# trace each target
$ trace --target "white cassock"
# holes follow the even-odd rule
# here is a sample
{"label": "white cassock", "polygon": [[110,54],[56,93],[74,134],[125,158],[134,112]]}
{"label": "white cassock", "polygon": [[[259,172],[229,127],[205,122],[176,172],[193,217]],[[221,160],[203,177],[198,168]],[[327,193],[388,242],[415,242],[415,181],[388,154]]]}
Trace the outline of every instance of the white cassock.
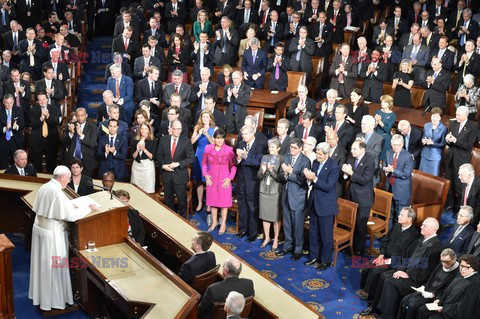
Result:
{"label": "white cassock", "polygon": [[33,210],[36,214],[36,217],[32,232],[30,279],[29,292],[29,298],[33,300],[33,305],[36,306],[40,305],[40,309],[48,311],[53,308],[58,309],[64,309],[67,303],[73,306],[73,299],[69,268],[52,268],[52,257],[68,258],[68,238],[67,233],[68,225],[67,221],[74,221],[87,215],[90,211],[90,207],[78,208],[74,207],[70,200],[63,191],[60,183],[53,178],[39,189],[34,203]]}

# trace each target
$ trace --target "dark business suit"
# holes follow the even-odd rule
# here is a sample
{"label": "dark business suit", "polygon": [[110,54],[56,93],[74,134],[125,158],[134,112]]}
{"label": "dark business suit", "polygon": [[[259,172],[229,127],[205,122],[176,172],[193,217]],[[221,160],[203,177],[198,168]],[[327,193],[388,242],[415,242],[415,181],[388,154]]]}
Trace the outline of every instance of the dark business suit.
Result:
{"label": "dark business suit", "polygon": [[[284,37],[284,31],[285,27],[283,23],[279,21],[278,20],[275,24],[273,21],[269,21],[264,25],[263,32],[263,39],[265,39],[264,48],[263,48],[266,52],[271,53],[273,52],[275,43],[282,40]],[[274,30],[272,31],[276,32],[271,36],[268,35],[268,33],[271,33],[271,28],[273,28],[274,23],[275,25]]]}
{"label": "dark business suit", "polygon": [[291,137],[288,135],[286,135],[283,140],[280,140],[281,144],[281,147],[279,153],[280,155],[284,156],[290,153],[290,149]]}
{"label": "dark business suit", "polygon": [[344,98],[348,98],[353,90],[356,86],[356,80],[358,73],[356,60],[350,55],[347,57],[345,65],[345,70],[347,73],[347,75],[343,77],[343,86],[344,90],[339,90],[342,84],[339,81],[339,77],[335,71],[339,68],[342,63],[342,55],[336,55],[333,59],[332,63],[329,69],[329,76],[331,77],[331,81],[330,88],[337,90],[339,92],[339,96]]}
{"label": "dark business suit", "polygon": [[[181,97],[181,108],[189,108],[190,104],[191,86],[188,84],[182,83],[180,86],[178,95],[179,94]],[[170,107],[170,97],[174,92],[175,94],[175,84],[173,83],[169,83],[165,85],[163,99],[167,107]]]}
{"label": "dark business suit", "polygon": [[[442,64],[442,68],[447,71],[452,71],[454,66],[455,53],[446,48],[443,53],[441,57]],[[434,57],[438,57],[440,49],[439,48],[431,49],[430,60]]]}
{"label": "dark business suit", "polygon": [[[26,36],[24,31],[18,30],[17,37],[17,45],[16,50],[14,50],[14,40],[13,35],[14,35],[12,31],[8,31],[3,34],[3,46],[4,50],[16,51],[20,50],[19,49],[19,44],[22,40],[26,39]],[[20,61],[18,56],[12,55],[12,60],[16,62],[17,63],[21,62]]]}
{"label": "dark business suit", "polygon": [[[33,106],[30,113],[31,118],[30,119],[32,130],[29,139],[29,147],[30,149],[29,156],[37,172],[43,172],[42,161],[42,156],[46,155],[47,172],[52,174],[56,166],[57,152],[58,143],[59,143],[58,129],[60,114],[59,108],[48,104],[47,108],[49,113],[49,117],[43,121],[41,121],[41,106]],[[48,137],[43,137],[42,128],[44,122],[47,122]]]}
{"label": "dark business suit", "polygon": [[129,65],[133,65],[133,62],[138,55],[139,49],[139,44],[137,40],[133,38],[133,36],[129,39],[127,49],[125,49],[124,39],[122,35],[119,36],[114,38],[112,42],[112,53],[118,52],[123,54],[124,53],[131,55],[129,59],[125,57],[123,58],[125,59],[131,64]]}
{"label": "dark business suit", "polygon": [[[192,116],[191,112],[189,108],[180,108],[179,111],[179,115],[178,120],[184,125],[182,131],[182,136],[184,133],[188,135],[188,131],[192,125]],[[168,108],[165,108],[162,112],[161,118],[161,122],[167,121],[168,123],[168,118],[167,114],[168,112]]]}
{"label": "dark business suit", "polygon": [[[286,117],[290,122],[290,127],[289,132],[293,131],[298,124],[300,116],[300,112],[296,113],[296,109],[298,105],[300,102],[300,98],[296,97],[296,98],[291,99],[290,106],[287,112]],[[315,113],[315,108],[316,104],[315,100],[307,96],[305,102],[305,108],[304,112],[307,111],[313,114]],[[296,137],[303,138],[303,134],[301,137],[298,136]]]}
{"label": "dark business suit", "polygon": [[[78,186],[78,190],[75,192],[80,196],[85,196],[93,193],[94,191],[92,182],[91,178],[82,174],[81,177],[80,182]],[[66,185],[69,187],[73,190],[75,191],[73,180],[69,180],[71,181]]]}
{"label": "dark business suit", "polygon": [[[299,38],[299,31],[301,27],[306,25],[301,21],[297,23],[296,28],[294,23],[285,23],[284,38],[286,42],[284,46],[284,53],[288,55],[290,55],[289,49],[291,41],[295,38]],[[291,25],[292,27],[294,29],[291,29]]]}
{"label": "dark business suit", "polygon": [[[325,136],[324,131],[322,127],[314,124],[312,124],[308,132],[308,136],[312,136],[313,137],[317,140],[317,143],[322,142],[325,140]],[[302,139],[304,139],[305,131],[303,124],[299,124],[295,126],[294,131],[295,137]]]}
{"label": "dark business suit", "polygon": [[245,298],[251,296],[255,294],[253,281],[249,279],[244,278],[232,277],[227,277],[222,281],[211,284],[207,289],[200,302],[198,306],[198,314],[200,319],[208,319],[212,318],[211,313],[211,309],[213,305],[213,302],[224,302],[228,295],[231,291],[235,291],[242,294]]}
{"label": "dark business suit", "polygon": [[[299,44],[299,38],[295,36],[290,43],[288,50],[291,56],[290,62],[290,66],[292,71],[306,72],[308,77],[310,73],[313,70],[312,59],[315,49],[313,40],[306,38],[306,43],[305,47],[300,49],[298,48]],[[300,50],[300,56],[297,55]]]}
{"label": "dark business suit", "polygon": [[19,42],[19,46],[20,68],[21,73],[25,72],[29,72],[31,74],[34,81],[39,80],[42,76],[42,60],[44,52],[43,51],[42,44],[39,40],[35,39],[32,42],[35,47],[35,52],[33,55],[34,66],[30,66],[30,56],[27,52],[28,46],[28,41],[29,40],[25,39]]}
{"label": "dark business suit", "polygon": [[131,237],[142,246],[144,245],[145,233],[145,231],[142,220],[140,217],[138,210],[132,208],[128,208],[128,222],[131,229]]}
{"label": "dark business suit", "polygon": [[341,9],[339,10],[335,20],[335,13],[333,9],[333,8],[327,12],[327,21],[336,21],[335,25],[333,25],[333,37],[332,39],[333,43],[343,43],[344,41],[344,28],[346,25],[347,21],[345,12]]}
{"label": "dark business suit", "polygon": [[[130,77],[133,78],[132,68],[131,65],[127,62],[122,62],[121,65],[121,71],[122,75],[125,75]],[[107,65],[105,71],[105,81],[106,81],[111,77],[110,66],[111,66],[116,63],[111,63]],[[161,72],[160,70],[160,75],[162,75]]]}
{"label": "dark business suit", "polygon": [[216,261],[215,254],[210,251],[204,252],[196,253],[189,258],[186,262],[182,264],[178,273],[178,276],[188,284],[191,285],[193,278],[198,275],[202,274],[212,269],[216,266]]}
{"label": "dark business suit", "polygon": [[456,224],[453,228],[448,239],[444,243],[444,247],[453,249],[457,255],[462,255],[468,248],[469,243],[472,236],[475,231],[475,229],[472,225],[468,224],[461,230],[459,234],[455,238],[454,236],[460,225]]}
{"label": "dark business suit", "polygon": [[172,144],[172,137],[167,135],[160,139],[156,155],[156,160],[160,166],[177,162],[181,164],[171,172],[162,169],[161,172],[162,182],[164,186],[165,200],[165,205],[174,211],[174,194],[176,194],[178,201],[178,215],[185,216],[187,204],[186,193],[186,185],[189,179],[188,170],[188,166],[193,164],[194,160],[194,153],[192,144],[188,138],[188,137],[182,135],[178,138],[174,155],[171,154]]}
{"label": "dark business suit", "polygon": [[[476,228],[480,220],[480,177],[474,177],[472,184],[468,192],[467,198],[465,204],[473,208],[473,217],[469,224]],[[461,205],[464,204],[466,184],[462,184],[461,188],[462,190],[460,198]]]}
{"label": "dark business suit", "polygon": [[173,11],[173,6],[172,2],[167,2],[165,5],[165,18],[167,22],[167,33],[171,33],[175,32],[176,26],[179,24],[185,25],[185,21],[187,16],[187,11],[184,3],[182,2],[177,1],[176,4],[176,9],[177,15],[173,16],[171,12]]}
{"label": "dark business suit", "polygon": [[266,71],[271,73],[268,85],[268,89],[274,91],[285,91],[288,86],[288,77],[287,73],[290,69],[290,60],[287,55],[282,55],[282,62],[278,66],[278,77],[277,79],[276,72],[277,67],[273,65],[276,55],[272,54],[268,60],[267,67]]}
{"label": "dark business suit", "polygon": [[152,35],[156,37],[158,42],[157,46],[159,46],[163,48],[167,48],[168,46],[168,44],[166,40],[166,35],[164,31],[160,29],[155,29],[155,31],[154,31],[150,28],[144,32],[143,44],[148,43],[148,40],[151,35],[152,37]]}
{"label": "dark business suit", "polygon": [[77,143],[77,139],[80,146],[80,158],[84,165],[83,174],[88,176],[92,176],[93,171],[97,168],[96,153],[96,148],[95,150],[97,139],[97,129],[94,124],[87,121],[84,126],[82,133],[84,137],[81,141],[79,138],[75,128],[72,138],[69,133],[68,128],[65,128],[63,139],[64,148],[66,149],[66,161],[65,165],[70,166],[70,162],[75,158],[75,152]]}
{"label": "dark business suit", "polygon": [[[33,165],[31,164],[27,164],[24,168],[25,177],[26,176],[30,176],[37,177],[37,173]],[[19,175],[21,174],[16,166],[17,165],[13,165],[9,167],[4,171],[4,174]]]}
{"label": "dark business suit", "polygon": [[480,233],[476,231],[472,234],[469,244],[468,242],[467,250],[464,252],[467,253],[472,254],[476,256],[478,261],[480,258],[480,240],[479,242]]}
{"label": "dark business suit", "polygon": [[[302,254],[303,248],[304,223],[305,217],[305,207],[307,198],[308,184],[303,171],[306,168],[311,169],[310,159],[300,152],[297,156],[296,160],[293,166],[293,172],[287,175],[281,171],[279,175],[280,180],[285,183],[285,190],[282,194],[283,214],[283,222],[285,238],[285,242],[283,248],[284,252],[292,251],[296,254]],[[292,165],[292,154],[287,154],[284,158],[284,163],[288,165]]]}
{"label": "dark business suit", "polygon": [[356,169],[355,166],[356,159],[352,157],[349,158],[346,163],[351,165],[354,173],[349,177],[350,181],[350,186],[347,192],[347,198],[352,201],[358,204],[357,216],[354,237],[354,251],[357,253],[363,254],[365,250],[365,244],[367,233],[367,224],[370,213],[370,209],[373,204],[374,199],[373,180],[375,169],[375,164],[371,157],[365,153],[365,154],[358,163]]}
{"label": "dark business suit", "polygon": [[[53,88],[53,94],[49,99],[50,104],[60,110],[60,101],[64,99],[65,97],[64,85],[60,80],[52,79],[50,88]],[[46,92],[46,79],[44,78],[35,83],[35,92],[38,97],[38,93]]]}
{"label": "dark business suit", "polygon": [[[160,103],[162,100],[162,88],[161,81],[157,81],[154,85],[153,92],[149,82],[148,78],[146,78],[141,80],[136,84],[135,89],[135,99],[137,103],[139,103],[144,100],[149,100],[152,98],[157,98]],[[150,110],[153,112],[159,112],[160,107],[150,102]]]}
{"label": "dark business suit", "polygon": [[[58,62],[56,68],[56,79],[60,80],[62,83],[70,79],[70,75],[66,63],[60,62]],[[55,69],[51,60],[44,63],[43,62],[42,69],[46,67],[53,68],[55,73]],[[60,74],[62,75],[62,79],[61,80],[59,78]],[[64,89],[65,92],[65,86],[63,89]]]}
{"label": "dark business suit", "polygon": [[[429,85],[426,81],[423,85],[426,89],[425,96],[425,108],[431,105],[439,107],[444,111],[446,107],[446,93],[450,87],[451,77],[450,72],[442,69],[437,74],[434,80],[433,84]],[[426,74],[427,77],[430,76],[434,77],[435,72],[433,70],[429,70]]]}
{"label": "dark business suit", "polygon": [[[418,167],[420,160],[420,156],[423,145],[422,140],[422,131],[416,127],[412,125],[411,127],[411,131],[409,135],[409,139],[408,144],[404,142],[404,148],[412,155],[415,162],[415,166],[414,168]],[[404,137],[404,141],[406,141],[405,135]]]}
{"label": "dark business suit", "polygon": [[461,29],[461,27],[465,26],[465,19],[462,24],[459,23],[456,30],[455,29],[454,33],[458,38],[458,43],[460,47],[464,47],[464,43],[462,43],[462,37],[464,40],[464,42],[471,40],[476,41],[477,36],[479,29],[479,27],[478,22],[470,18],[468,22],[467,30],[470,32],[467,34],[465,33],[459,36],[459,32]]}
{"label": "dark business suit", "polygon": [[114,174],[116,181],[125,181],[128,176],[128,173],[126,169],[125,160],[127,158],[128,148],[128,144],[127,139],[117,133],[112,145],[114,146],[116,150],[115,155],[110,153],[105,157],[105,149],[106,145],[110,144],[109,135],[107,134],[99,137],[98,141],[97,150],[97,155],[99,160],[98,177],[102,178],[103,174],[111,170]]}
{"label": "dark business suit", "polygon": [[226,134],[234,134],[238,133],[241,128],[244,124],[244,121],[247,114],[247,110],[246,109],[252,92],[250,87],[243,83],[241,83],[238,89],[238,96],[236,97],[232,94],[228,102],[228,89],[230,88],[233,90],[235,87],[234,83],[230,83],[229,85],[225,86],[224,91],[224,95],[222,101],[223,104],[227,106],[225,117],[226,127]]}
{"label": "dark business suit", "polygon": [[480,57],[477,53],[473,52],[468,59],[466,63],[462,62],[461,59],[461,55],[457,55],[457,62],[454,67],[454,68],[458,73],[456,87],[457,89],[462,83],[463,85],[463,79],[467,74],[471,74],[475,76],[478,74],[480,67]]}
{"label": "dark business suit", "polygon": [[[392,219],[394,224],[398,219],[398,215],[403,207],[409,206],[412,192],[412,173],[414,166],[414,162],[410,153],[403,149],[399,153],[394,166],[394,153],[390,148],[386,153],[384,167],[392,165],[394,167],[394,171],[387,174],[386,181],[386,190],[393,193],[393,212]],[[393,184],[390,183],[391,177]]]}
{"label": "dark business suit", "polygon": [[[335,161],[340,168],[341,168],[344,163],[345,163],[348,156],[346,150],[342,148],[337,145],[330,156],[331,159]],[[341,172],[338,179],[336,188],[338,197],[343,197],[345,185],[345,181]]]}
{"label": "dark business suit", "polygon": [[385,63],[376,62],[376,67],[375,71],[367,74],[368,64],[364,63],[366,66],[360,73],[360,77],[364,79],[363,84],[363,90],[362,95],[366,101],[368,101],[376,103],[380,103],[380,98],[383,93],[383,84],[386,80],[387,72]]}
{"label": "dark business suit", "polygon": [[323,58],[328,58],[332,52],[333,27],[328,21],[320,27],[320,22],[312,24],[309,31],[309,37],[313,40],[318,37],[322,37],[322,42],[314,43],[315,50],[314,51],[314,56],[325,57]]}
{"label": "dark business suit", "polygon": [[42,0],[30,0],[30,6],[27,6],[26,0],[17,0],[16,3],[16,19],[22,26],[25,30],[30,27],[35,27],[35,25],[41,21],[42,15]]}
{"label": "dark business suit", "polygon": [[[338,146],[343,149],[345,150],[349,150],[351,141],[353,140],[354,134],[354,130],[353,128],[348,122],[344,121],[338,128],[336,132],[338,137]],[[334,130],[336,129],[336,121],[335,121],[330,124],[326,124],[329,126]]]}
{"label": "dark business suit", "polygon": [[[125,122],[130,126],[132,119],[134,110],[133,91],[133,81],[129,76],[122,75],[120,80],[119,87],[119,92],[120,94],[119,98],[123,99],[123,104],[125,115]],[[107,90],[113,91],[114,98],[116,98],[116,81],[118,80],[111,77],[107,81]]]}
{"label": "dark business suit", "polygon": [[[104,121],[109,119],[108,110],[107,104],[103,103],[97,108],[97,123],[99,123],[104,122]],[[122,119],[125,117],[124,112],[124,107],[119,105],[119,118]],[[106,126],[108,126],[107,123]]]}
{"label": "dark business suit", "polygon": [[231,65],[235,65],[236,60],[237,62],[238,53],[237,51],[240,39],[237,32],[234,28],[230,28],[229,31],[231,36],[229,40],[228,37],[227,38],[223,29],[218,30],[221,36],[219,40],[215,35],[214,49],[215,47],[214,56],[214,65],[221,66],[227,63]]}
{"label": "dark business suit", "polygon": [[218,92],[218,84],[214,82],[209,80],[207,84],[207,94],[201,93],[199,97],[198,94],[200,90],[200,86],[202,83],[201,81],[197,82],[193,85],[193,89],[191,94],[190,97],[190,102],[195,105],[193,113],[194,111],[195,115],[198,111],[202,110],[202,100],[203,100],[205,96],[213,96],[213,100],[217,102]]}
{"label": "dark business suit", "polygon": [[[258,221],[259,191],[259,187],[260,183],[257,177],[257,173],[260,166],[261,159],[266,152],[266,145],[256,138],[255,139],[248,152],[245,159],[243,157],[237,165],[237,192],[238,208],[240,216],[241,232],[248,234],[248,238],[255,240],[258,233]],[[241,140],[238,144],[238,149],[246,149],[247,145],[245,141]]]}
{"label": "dark business suit", "polygon": [[[267,66],[267,52],[258,48],[256,52],[255,59],[253,59],[253,52],[251,48],[249,48],[244,52],[241,69],[244,74],[247,73],[249,78],[244,83],[252,88],[259,89],[263,90],[264,86],[265,78],[265,74]],[[260,76],[255,80],[253,80],[252,75],[260,73]]]}
{"label": "dark business suit", "polygon": [[[200,63],[202,58],[201,56],[200,47],[198,51],[199,52],[192,51],[191,54],[190,59],[193,63],[193,76],[194,82],[197,82],[201,80],[200,73]],[[208,42],[207,40],[208,49],[208,53],[206,52],[203,53],[203,67],[206,67],[210,69],[211,74],[213,74],[214,49],[213,45]]]}
{"label": "dark business suit", "polygon": [[[23,130],[25,126],[23,114],[22,109],[17,107],[13,107],[10,111],[10,121],[9,140],[6,139],[7,133],[6,129],[7,123],[7,111],[3,106],[0,110],[0,169],[4,169],[7,168],[10,160],[13,160],[13,156],[14,152],[18,149],[23,148]],[[18,129],[13,129],[14,122],[18,125]]]}
{"label": "dark business suit", "polygon": [[[135,59],[134,64],[133,77],[136,79],[142,79],[148,77],[148,71],[147,73],[146,71],[144,75],[145,60],[144,56],[143,55]],[[151,56],[149,58],[149,67],[152,66],[156,66],[161,72],[162,68],[160,60],[155,57]]]}
{"label": "dark business suit", "polygon": [[340,168],[333,159],[327,158],[319,172],[320,164],[316,159],[313,163],[312,171],[316,174],[317,180],[313,183],[313,187],[308,200],[308,204],[310,217],[309,238],[309,243],[310,259],[316,259],[322,263],[327,263],[332,262],[333,238],[333,228],[335,215],[338,213],[337,196],[337,184],[340,172]]}
{"label": "dark business suit", "polygon": [[[462,192],[462,185],[458,177],[458,170],[461,165],[466,163],[470,163],[471,159],[471,153],[473,145],[477,137],[477,131],[478,129],[472,121],[468,119],[459,133],[460,125],[457,121],[452,122],[447,133],[451,133],[457,140],[455,143],[451,142],[447,142],[448,149],[445,158],[445,178],[449,179],[451,183],[449,190],[449,196],[451,200],[452,194],[460,195]],[[454,209],[456,209],[458,204],[458,199],[453,201]]]}

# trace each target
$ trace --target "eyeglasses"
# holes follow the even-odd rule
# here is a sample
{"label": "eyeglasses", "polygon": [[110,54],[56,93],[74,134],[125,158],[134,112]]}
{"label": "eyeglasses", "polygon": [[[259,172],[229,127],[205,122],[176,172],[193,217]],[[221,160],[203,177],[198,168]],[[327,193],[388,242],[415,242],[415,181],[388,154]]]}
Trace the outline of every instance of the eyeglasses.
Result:
{"label": "eyeglasses", "polygon": [[459,265],[460,268],[465,269],[467,270],[473,268],[471,266]]}
{"label": "eyeglasses", "polygon": [[183,128],[172,128],[172,130],[181,130]]}
{"label": "eyeglasses", "polygon": [[290,145],[290,148],[293,149],[299,149],[299,147],[295,145]]}

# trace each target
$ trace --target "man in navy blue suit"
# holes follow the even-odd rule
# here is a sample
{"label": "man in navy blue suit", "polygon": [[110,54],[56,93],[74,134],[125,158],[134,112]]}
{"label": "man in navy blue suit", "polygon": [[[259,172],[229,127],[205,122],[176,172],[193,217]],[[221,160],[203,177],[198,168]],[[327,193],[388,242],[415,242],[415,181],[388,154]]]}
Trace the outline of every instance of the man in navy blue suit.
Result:
{"label": "man in navy blue suit", "polygon": [[97,147],[97,154],[99,161],[98,177],[102,177],[105,172],[109,171],[113,172],[117,181],[124,181],[128,176],[125,164],[125,160],[127,156],[128,148],[127,140],[123,137],[117,134],[118,128],[118,121],[115,119],[108,119],[108,128],[109,134],[107,135],[100,136]]}
{"label": "man in navy blue suit", "polygon": [[350,180],[350,186],[347,193],[347,199],[352,201],[358,204],[357,214],[354,237],[354,251],[356,255],[362,255],[365,251],[365,243],[367,235],[367,224],[374,198],[373,184],[373,180],[375,169],[375,165],[373,160],[366,152],[366,143],[362,140],[356,140],[351,147],[351,151],[352,157],[349,158],[346,163],[342,165],[342,170],[344,174],[344,178]]}
{"label": "man in navy blue suit", "polygon": [[310,215],[309,242],[310,260],[304,263],[310,265],[320,270],[324,270],[333,265],[332,262],[333,238],[333,229],[335,216],[338,212],[337,197],[337,193],[336,188],[340,170],[336,162],[330,158],[329,154],[331,150],[329,144],[322,142],[317,145],[316,150],[316,161],[313,162],[312,170],[306,169],[304,171],[305,177],[314,185],[308,200],[308,206]]}
{"label": "man in navy blue suit", "polygon": [[396,223],[398,219],[398,216],[403,207],[409,206],[411,197],[412,187],[412,173],[414,166],[413,156],[403,148],[404,141],[402,136],[396,133],[391,140],[392,149],[386,151],[386,157],[383,169],[387,175],[386,182],[386,190],[393,193],[393,212],[391,215],[392,224]]}
{"label": "man in navy blue suit", "polygon": [[242,61],[242,66],[243,78],[245,79],[245,83],[249,86],[256,89],[263,89],[265,80],[265,74],[267,66],[267,55],[265,50],[259,49],[260,45],[258,38],[254,37],[250,43],[250,48],[245,51]]}
{"label": "man in navy blue suit", "polygon": [[277,256],[283,256],[293,251],[291,260],[300,260],[303,250],[304,220],[305,214],[305,206],[308,188],[307,180],[304,174],[304,169],[311,169],[310,160],[302,153],[303,145],[303,141],[298,138],[292,138],[290,145],[290,154],[285,155],[284,162],[281,167],[282,171],[278,176],[285,183],[285,190],[282,194],[283,214],[283,219],[285,238],[285,242],[282,251],[277,253]]}
{"label": "man in navy blue suit", "polygon": [[457,215],[457,222],[447,240],[444,244],[445,247],[450,248],[455,251],[458,256],[467,251],[470,239],[475,231],[475,229],[470,223],[473,217],[473,208],[469,206],[461,206],[459,211]]}
{"label": "man in navy blue suit", "polygon": [[182,264],[178,273],[178,276],[187,283],[191,284],[194,277],[198,275],[208,271],[212,269],[216,266],[216,260],[214,252],[208,250],[211,246],[213,241],[213,237],[210,233],[203,231],[198,231],[192,239],[192,243],[191,247],[194,253],[186,262]]}
{"label": "man in navy blue suit", "polygon": [[255,131],[253,127],[246,125],[241,128],[242,139],[239,143],[236,151],[238,167],[237,176],[237,191],[238,207],[240,216],[241,230],[235,236],[240,238],[248,235],[248,242],[252,242],[256,240],[258,233],[258,209],[259,181],[257,177],[257,173],[260,167],[261,158],[266,152],[266,146],[255,138]]}
{"label": "man in navy blue suit", "polygon": [[133,89],[133,82],[131,78],[122,74],[121,66],[114,64],[110,68],[111,76],[107,82],[107,90],[111,90],[114,95],[114,102],[119,105],[123,105],[125,114],[125,122],[130,126],[134,110]]}

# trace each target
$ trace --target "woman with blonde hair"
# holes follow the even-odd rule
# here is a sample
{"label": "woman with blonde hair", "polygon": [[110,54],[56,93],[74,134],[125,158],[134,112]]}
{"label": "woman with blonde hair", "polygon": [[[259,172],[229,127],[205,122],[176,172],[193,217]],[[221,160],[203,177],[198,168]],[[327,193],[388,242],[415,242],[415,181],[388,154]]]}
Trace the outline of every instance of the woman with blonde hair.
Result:
{"label": "woman with blonde hair", "polygon": [[218,86],[224,87],[229,84],[232,83],[232,77],[233,69],[229,64],[225,64],[222,68],[222,71],[218,73],[217,78],[217,83],[220,85]]}
{"label": "woman with blonde hair", "polygon": [[150,122],[146,121],[139,125],[134,139],[131,146],[133,153],[132,155],[133,159],[130,182],[136,185],[147,193],[155,193],[155,165],[154,161],[155,157],[155,151],[157,145]]}
{"label": "woman with blonde hair", "polygon": [[391,149],[391,131],[394,124],[396,120],[396,114],[392,112],[393,106],[393,98],[389,95],[382,95],[380,98],[381,104],[381,108],[375,112],[375,118],[376,124],[375,131],[379,134],[384,138],[384,142],[382,151],[380,155],[380,159],[381,161],[385,160],[386,151]]}
{"label": "woman with blonde hair", "polygon": [[405,59],[400,62],[399,71],[395,72],[393,79],[392,87],[395,91],[393,99],[393,104],[396,106],[411,108],[411,94],[410,90],[414,83],[412,72],[412,65],[410,60]]}
{"label": "woman with blonde hair", "polygon": [[203,32],[207,33],[209,38],[213,36],[213,32],[212,28],[211,21],[209,21],[208,15],[206,11],[202,9],[197,14],[197,19],[193,24],[193,34],[197,42],[201,42],[199,37],[201,32]]}
{"label": "woman with blonde hair", "polygon": [[202,173],[202,159],[206,146],[214,142],[213,137],[215,130],[217,130],[212,113],[204,109],[200,114],[200,115],[194,129],[191,139],[192,144],[198,143],[197,144],[195,155],[195,159],[193,169],[193,180],[197,182],[197,191],[198,203],[197,207],[195,211],[197,212],[201,210],[203,205],[203,197],[205,178]]}
{"label": "woman with blonde hair", "polygon": [[246,32],[246,38],[241,40],[240,41],[239,48],[238,52],[239,60],[237,64],[238,67],[241,67],[244,53],[249,47],[250,49],[250,43],[252,39],[256,36],[256,31],[254,28],[250,27]]}
{"label": "woman with blonde hair", "polygon": [[144,123],[150,121],[149,117],[146,111],[142,109],[138,109],[135,113],[134,118],[134,124],[130,129],[130,145],[132,145],[134,140],[138,134],[137,129],[138,131],[139,126]]}

